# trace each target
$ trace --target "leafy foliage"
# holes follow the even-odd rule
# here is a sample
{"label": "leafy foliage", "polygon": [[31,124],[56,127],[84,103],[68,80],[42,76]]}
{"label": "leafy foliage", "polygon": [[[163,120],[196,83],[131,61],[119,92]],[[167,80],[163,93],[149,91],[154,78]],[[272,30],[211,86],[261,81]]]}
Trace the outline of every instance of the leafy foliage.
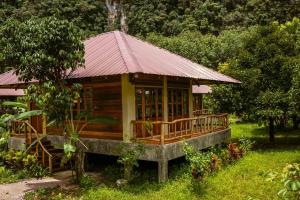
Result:
{"label": "leafy foliage", "polygon": [[0,154],[0,164],[11,170],[15,172],[22,170],[26,170],[26,171],[31,177],[35,177],[39,178],[44,176],[48,173],[46,169],[42,168],[38,163],[36,157],[33,155],[27,154],[26,152],[21,150],[17,151],[17,150],[10,149],[8,152],[2,151]]}
{"label": "leafy foliage", "polygon": [[279,191],[278,195],[279,195],[286,199],[293,198],[299,198],[300,196],[300,164],[296,163],[292,163],[294,164],[289,164],[283,169],[282,174],[282,181],[284,185],[284,187],[283,189]]}
{"label": "leafy foliage", "polygon": [[200,151],[196,149],[192,146],[184,142],[183,150],[185,157],[188,162],[190,166],[192,176],[197,180],[202,180],[203,178],[211,173],[220,169],[222,165],[226,165],[234,162],[241,158],[248,153],[251,149],[254,143],[247,138],[244,137],[240,138],[238,143],[229,143],[226,148],[221,148],[217,146],[213,146],[206,151]]}
{"label": "leafy foliage", "polygon": [[176,35],[184,31],[199,31],[203,33],[209,33],[218,34],[223,30],[241,27],[247,27],[258,24],[265,25],[270,23],[275,20],[282,22],[290,20],[294,17],[299,17],[299,2],[295,1],[287,3],[277,0],[240,1],[232,0],[221,1],[217,0],[188,0],[190,1],[180,0],[176,1],[170,0],[157,0],[153,1],[145,0],[134,0],[130,1],[123,1],[127,8],[129,32],[133,34],[140,34],[145,35],[150,32],[154,32],[169,36],[170,35]]}
{"label": "leafy foliage", "polygon": [[38,85],[32,84],[28,87],[29,100],[32,102],[46,114],[50,121],[54,120],[57,125],[63,125],[65,119],[70,117],[69,109],[73,107],[74,102],[78,99],[80,95],[81,85],[79,84],[74,84],[70,87],[65,86],[66,82],[62,80],[62,85],[58,86],[54,81],[49,81],[42,83]]}
{"label": "leafy foliage", "polygon": [[282,172],[274,172],[272,171],[267,173],[267,177],[266,180],[269,181],[281,181],[283,185],[283,188],[279,190],[278,194],[281,198],[286,199],[299,199],[300,195],[300,164],[298,163],[291,163],[293,164],[288,164],[283,168]]}
{"label": "leafy foliage", "polygon": [[211,161],[210,154],[206,153],[203,153],[199,151],[195,151],[195,149],[191,146],[185,145],[184,147],[184,151],[187,159],[191,166],[192,174],[195,179],[199,179],[200,180],[208,173],[209,165]]}
{"label": "leafy foliage", "polygon": [[0,4],[0,24],[5,23],[8,19],[13,18],[19,21],[25,21],[29,19],[33,16],[40,18],[52,16],[56,17],[57,19],[70,21],[71,22],[82,30],[86,32],[87,35],[103,32],[106,26],[106,8],[103,1],[83,0],[70,0],[66,1],[62,0],[37,0],[33,1],[29,0],[15,1],[7,0],[3,0]]}
{"label": "leafy foliage", "polygon": [[138,158],[145,152],[145,148],[144,145],[138,143],[136,144],[131,144],[121,143],[120,147],[119,145],[119,150],[120,156],[118,159],[118,163],[122,164],[124,168],[124,178],[129,181],[131,181],[133,178],[133,171],[134,167],[138,167]]}
{"label": "leafy foliage", "polygon": [[35,80],[42,81],[46,81],[50,80],[56,82],[65,78],[77,68],[82,66],[84,61],[83,56],[84,54],[83,49],[84,47],[81,41],[82,38],[79,30],[71,22],[59,20],[53,17],[47,18],[32,18],[24,22],[20,22],[13,20],[9,20],[1,27],[0,32],[2,36],[0,42],[2,48],[0,50],[0,61],[3,65],[14,69],[20,80],[27,82]]}

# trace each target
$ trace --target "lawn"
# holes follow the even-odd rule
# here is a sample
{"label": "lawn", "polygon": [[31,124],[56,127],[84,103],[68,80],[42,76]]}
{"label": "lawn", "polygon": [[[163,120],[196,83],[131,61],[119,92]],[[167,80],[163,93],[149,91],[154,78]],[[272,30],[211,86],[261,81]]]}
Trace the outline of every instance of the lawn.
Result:
{"label": "lawn", "polygon": [[[65,199],[100,199],[107,200],[111,199],[130,200],[135,199],[139,200],[178,199],[221,200],[235,200],[252,199],[269,200],[280,199],[276,194],[281,187],[281,183],[266,181],[266,174],[271,171],[279,171],[289,162],[300,162],[300,131],[282,130],[277,133],[275,145],[269,143],[265,128],[261,128],[256,124],[232,124],[232,139],[234,140],[239,137],[244,136],[256,141],[256,143],[253,151],[233,165],[229,165],[200,183],[192,184],[192,182],[186,166],[182,161],[170,167],[171,178],[166,184],[157,184],[153,178],[149,182],[146,177],[156,177],[155,172],[150,169],[147,176],[143,176],[137,182],[122,189],[117,188],[111,183],[101,184],[94,189],[86,190],[77,190],[66,193],[58,189],[39,192],[38,196],[48,199],[52,196],[55,199],[62,197]],[[27,199],[32,199],[34,195],[27,195]],[[112,167],[110,169],[107,174],[113,174]]]}

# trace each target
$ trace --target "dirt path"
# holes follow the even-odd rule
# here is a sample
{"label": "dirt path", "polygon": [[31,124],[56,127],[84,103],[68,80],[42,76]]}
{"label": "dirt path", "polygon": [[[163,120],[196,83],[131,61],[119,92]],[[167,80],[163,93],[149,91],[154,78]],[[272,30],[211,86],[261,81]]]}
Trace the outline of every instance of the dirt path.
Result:
{"label": "dirt path", "polygon": [[28,192],[36,190],[39,188],[50,188],[69,184],[72,177],[71,176],[71,172],[69,171],[65,171],[63,172],[59,172],[55,174],[51,177],[46,177],[42,179],[31,179],[9,184],[1,184],[0,187],[0,200],[22,200],[24,196],[25,193]]}

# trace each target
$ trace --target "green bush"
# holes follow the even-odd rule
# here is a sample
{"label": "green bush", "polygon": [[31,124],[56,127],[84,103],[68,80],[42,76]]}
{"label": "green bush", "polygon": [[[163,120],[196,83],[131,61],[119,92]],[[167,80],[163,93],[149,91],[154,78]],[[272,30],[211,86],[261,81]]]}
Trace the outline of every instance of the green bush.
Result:
{"label": "green bush", "polygon": [[94,177],[93,179],[93,177],[86,174],[83,176],[82,176],[79,182],[79,186],[84,189],[88,189],[92,188],[96,186],[96,181]]}
{"label": "green bush", "polygon": [[192,176],[197,180],[201,180],[207,175],[211,173],[220,169],[222,165],[230,164],[234,162],[250,151],[254,143],[250,140],[243,137],[239,139],[239,143],[231,143],[227,145],[227,148],[221,148],[218,146],[213,146],[208,149],[208,151],[199,151],[195,149],[190,145],[186,143],[184,145],[183,150],[185,157],[188,162],[190,166]]}
{"label": "green bush", "polygon": [[238,142],[238,146],[243,155],[247,153],[247,152],[251,150],[255,142],[254,142],[247,138],[243,136],[240,138],[239,138]]}
{"label": "green bush", "polygon": [[46,169],[39,165],[35,156],[33,155],[28,154],[24,151],[20,150],[16,150],[10,149],[9,151],[0,153],[0,164],[11,170],[15,172],[22,171],[26,172],[30,177],[34,177],[39,178],[44,176],[48,173]]}
{"label": "green bush", "polygon": [[129,146],[124,143],[122,143],[119,148],[120,154],[120,156],[118,160],[118,163],[122,164],[124,168],[124,179],[131,181],[134,177],[133,172],[134,168],[139,166],[138,163],[138,158],[145,152],[145,148],[144,145],[140,144],[131,145]]}
{"label": "green bush", "polygon": [[295,163],[291,164],[287,164],[284,168],[281,175],[282,175],[282,177],[281,181],[283,182],[284,188],[279,191],[278,195],[284,198],[285,199],[300,199],[300,164],[298,163]]}
{"label": "green bush", "polygon": [[201,179],[207,174],[209,170],[209,166],[211,162],[211,157],[210,153],[206,153],[199,151],[196,150],[191,146],[187,144],[185,144],[183,149],[185,154],[186,160],[189,162],[191,170],[192,176],[196,179],[202,180]]}

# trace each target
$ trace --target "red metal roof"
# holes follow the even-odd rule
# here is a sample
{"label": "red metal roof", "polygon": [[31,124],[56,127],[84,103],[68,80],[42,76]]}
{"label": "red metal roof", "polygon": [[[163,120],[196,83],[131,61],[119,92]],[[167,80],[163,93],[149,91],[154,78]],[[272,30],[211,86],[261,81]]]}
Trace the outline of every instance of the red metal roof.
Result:
{"label": "red metal roof", "polygon": [[[75,78],[92,77],[114,75],[121,74],[138,73],[162,75],[181,77],[185,77],[194,79],[205,80],[220,82],[240,83],[239,81],[196,63],[146,42],[134,37],[119,31],[113,31],[96,36],[88,39],[84,42],[85,48],[85,67],[75,70],[70,76],[70,78]],[[8,72],[0,75],[0,85],[4,85],[20,83],[12,72]]]}
{"label": "red metal roof", "polygon": [[198,85],[193,85],[192,89],[192,93],[197,94],[204,94],[211,93],[212,91],[211,87],[207,85],[203,85],[197,86]]}
{"label": "red metal roof", "polygon": [[21,89],[16,89],[18,90],[12,89],[0,89],[0,97],[5,96],[22,96],[24,95],[24,91]]}

